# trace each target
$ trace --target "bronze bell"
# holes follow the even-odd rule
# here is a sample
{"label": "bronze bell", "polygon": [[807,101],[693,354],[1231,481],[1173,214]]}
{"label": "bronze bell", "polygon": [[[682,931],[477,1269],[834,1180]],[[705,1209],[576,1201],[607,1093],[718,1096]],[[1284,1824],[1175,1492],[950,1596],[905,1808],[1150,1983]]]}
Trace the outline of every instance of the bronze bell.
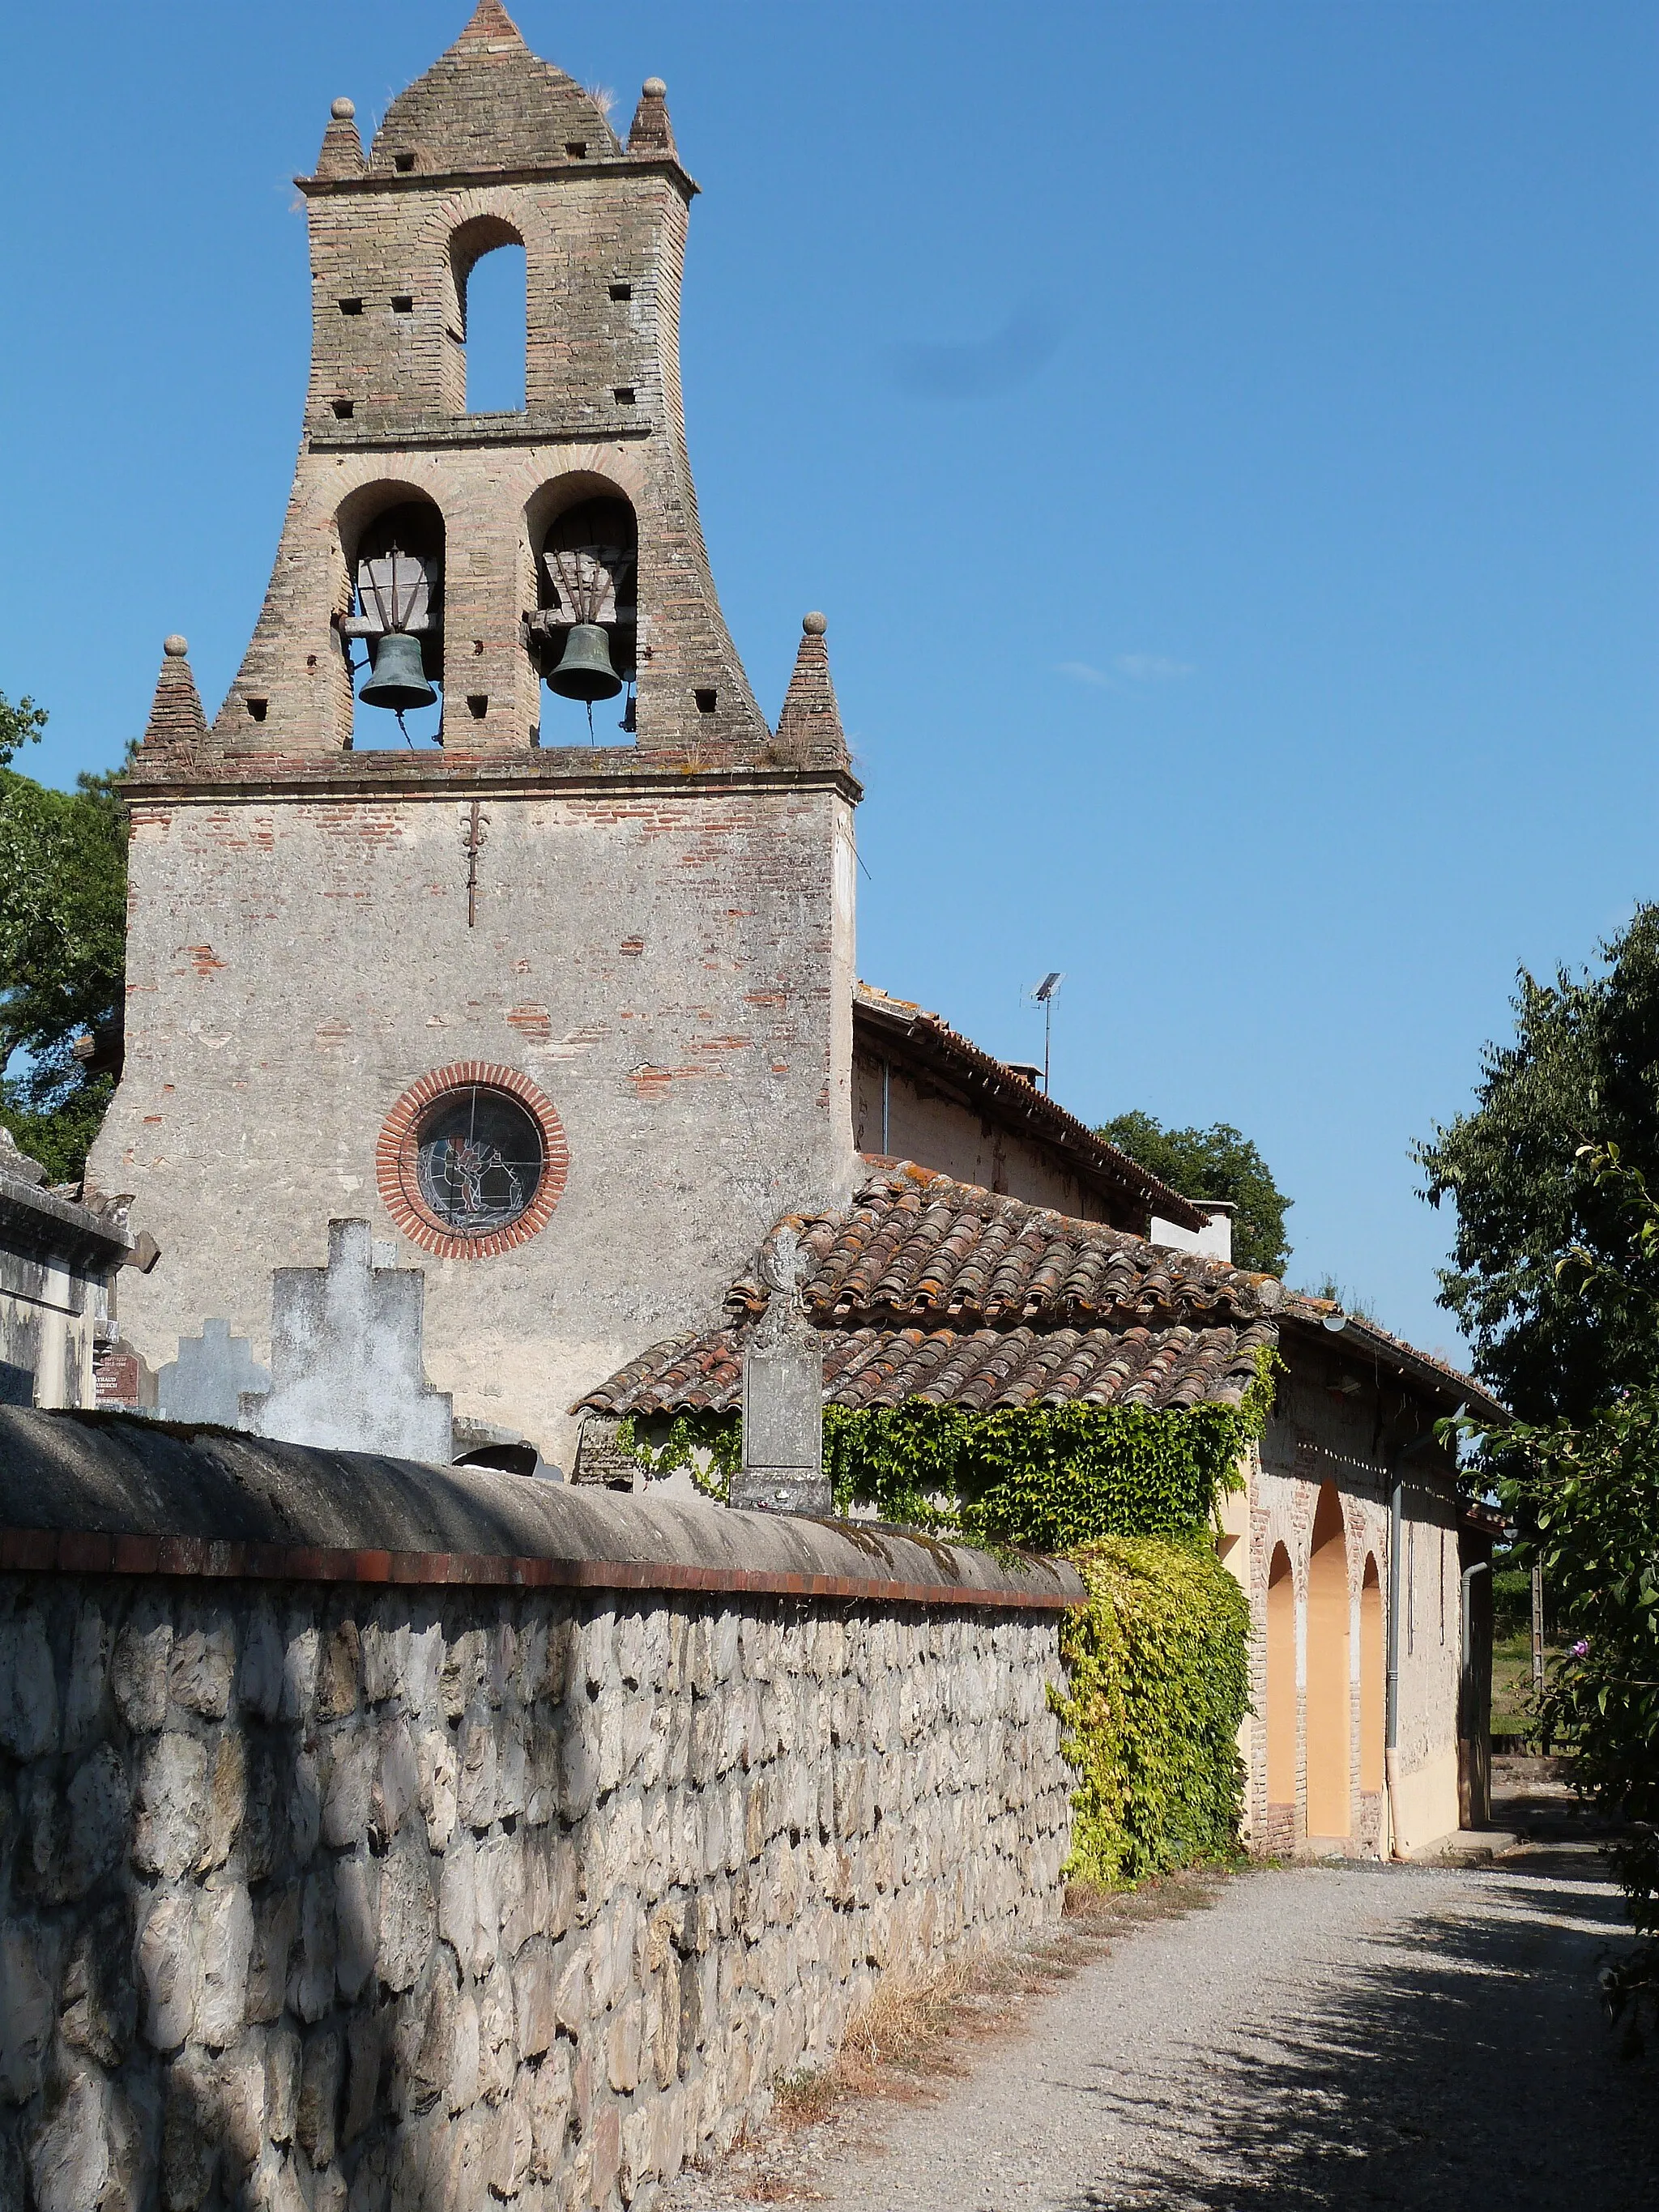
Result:
{"label": "bronze bell", "polygon": [[419,640],[409,634],[393,631],[382,634],[374,643],[372,672],[358,695],[364,703],[400,713],[435,704],[438,695],[426,678]]}
{"label": "bronze bell", "polygon": [[569,630],[560,662],[547,678],[550,689],[561,696],[591,703],[614,696],[623,690],[623,683],[612,666],[605,629],[595,623],[578,623]]}

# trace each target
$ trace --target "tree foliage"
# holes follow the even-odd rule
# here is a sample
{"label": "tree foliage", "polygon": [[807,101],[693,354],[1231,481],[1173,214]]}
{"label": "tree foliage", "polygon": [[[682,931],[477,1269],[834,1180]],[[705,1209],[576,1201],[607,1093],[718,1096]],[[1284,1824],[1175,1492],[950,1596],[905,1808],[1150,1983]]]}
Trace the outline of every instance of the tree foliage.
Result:
{"label": "tree foliage", "polygon": [[0,769],[8,767],[23,744],[37,741],[49,720],[46,710],[38,708],[27,694],[14,704],[0,692]]}
{"label": "tree foliage", "polygon": [[88,1079],[72,1050],[75,1037],[116,1018],[121,1004],[125,955],[126,859],[125,824],[111,775],[80,776],[74,792],[58,791],[0,766],[0,1115],[20,1143],[59,1181],[78,1178],[113,1085],[109,1077]]}
{"label": "tree foliage", "polygon": [[[1649,1298],[1659,1285],[1659,1255],[1630,1254],[1623,1198],[1598,1176],[1582,1172],[1577,1154],[1589,1140],[1615,1146],[1626,1163],[1651,1176],[1659,1170],[1659,905],[1643,905],[1625,930],[1599,949],[1605,965],[1596,972],[1560,970],[1548,984],[1519,974],[1513,1042],[1485,1048],[1475,1104],[1417,1148],[1431,1204],[1451,1198],[1458,1218],[1450,1267],[1441,1272],[1440,1302],[1455,1314],[1474,1347],[1476,1371],[1527,1420],[1583,1416],[1605,1405],[1621,1387],[1644,1384],[1656,1372]],[[1575,1247],[1619,1266],[1592,1304],[1558,1264]]]}
{"label": "tree foliage", "polygon": [[1149,1114],[1131,1110],[1099,1127],[1096,1133],[1130,1155],[1143,1167],[1185,1197],[1231,1201],[1237,1208],[1233,1221],[1233,1260],[1240,1267],[1282,1276],[1291,1255],[1284,1218],[1293,1201],[1279,1191],[1256,1145],[1232,1125],[1218,1122],[1207,1128],[1166,1128]]}
{"label": "tree foliage", "polygon": [[[1575,1179],[1592,1188],[1596,1222],[1621,1224],[1625,1249],[1610,1260],[1582,1244],[1565,1253],[1556,1265],[1562,1297],[1576,1300],[1589,1326],[1608,1311],[1630,1332],[1645,1318],[1648,1374],[1585,1416],[1516,1425],[1484,1439],[1482,1469],[1518,1528],[1516,1561],[1540,1565],[1567,1649],[1549,1675],[1540,1718],[1545,1735],[1573,1747],[1577,1780],[1606,1808],[1639,1826],[1619,1863],[1633,1923],[1648,1937],[1659,1939],[1659,1301],[1650,1287],[1659,1260],[1659,1212],[1644,1176],[1608,1146],[1580,1148],[1571,1165]],[[1637,1988],[1659,1991],[1659,1943],[1609,1988],[1626,1997]]]}

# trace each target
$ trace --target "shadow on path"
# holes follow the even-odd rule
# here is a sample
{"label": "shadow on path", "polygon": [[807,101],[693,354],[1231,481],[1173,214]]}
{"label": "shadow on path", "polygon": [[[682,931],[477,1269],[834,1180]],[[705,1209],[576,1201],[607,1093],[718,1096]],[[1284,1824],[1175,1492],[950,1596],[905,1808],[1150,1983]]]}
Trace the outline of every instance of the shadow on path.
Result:
{"label": "shadow on path", "polygon": [[[1064,2199],[1066,2212],[1148,2204],[1182,2212],[1228,2212],[1228,2208],[1431,2208],[1437,2212],[1652,2212],[1659,2203],[1659,2130],[1655,2130],[1655,2072],[1649,2063],[1620,2063],[1596,1999],[1595,1972],[1627,1939],[1622,1907],[1600,1856],[1546,1850],[1472,1881],[1467,1905],[1407,1915],[1338,1965],[1320,2002],[1275,2021],[1269,1989],[1252,2027],[1224,2032],[1212,2052],[1189,2050],[1180,2082],[1133,2087],[1079,2068],[1071,2087],[1102,2101],[1102,2122],[1138,2150],[1110,2182]],[[1377,1881],[1411,1882],[1413,1870],[1375,1868]]]}

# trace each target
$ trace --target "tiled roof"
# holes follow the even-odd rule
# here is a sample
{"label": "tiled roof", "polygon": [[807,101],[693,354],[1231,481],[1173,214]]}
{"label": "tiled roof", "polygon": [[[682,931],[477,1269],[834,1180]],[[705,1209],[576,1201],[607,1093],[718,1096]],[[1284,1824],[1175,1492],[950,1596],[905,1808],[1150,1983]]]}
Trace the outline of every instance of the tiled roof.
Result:
{"label": "tiled roof", "polygon": [[1090,1185],[1106,1193],[1133,1218],[1157,1215],[1186,1229],[1202,1229],[1208,1218],[1189,1201],[1073,1115],[1025,1078],[954,1030],[935,1013],[860,981],[854,988],[854,1023],[880,1050],[887,1041],[898,1046],[904,1057],[960,1090],[985,1115],[1057,1150]]}
{"label": "tiled roof", "polygon": [[785,1230],[798,1237],[807,1268],[800,1289],[806,1312],[824,1334],[826,1400],[846,1407],[893,1406],[911,1398],[984,1409],[1072,1401],[1186,1407],[1203,1402],[1237,1403],[1254,1375],[1256,1352],[1277,1343],[1275,1313],[1285,1295],[1276,1280],[978,1188],[906,1163],[872,1173],[844,1213],[787,1217],[775,1226],[750,1270],[727,1291],[723,1327],[656,1345],[580,1401],[584,1407],[617,1415],[734,1409],[740,1401],[744,1343],[771,1298],[766,1273],[772,1244]]}

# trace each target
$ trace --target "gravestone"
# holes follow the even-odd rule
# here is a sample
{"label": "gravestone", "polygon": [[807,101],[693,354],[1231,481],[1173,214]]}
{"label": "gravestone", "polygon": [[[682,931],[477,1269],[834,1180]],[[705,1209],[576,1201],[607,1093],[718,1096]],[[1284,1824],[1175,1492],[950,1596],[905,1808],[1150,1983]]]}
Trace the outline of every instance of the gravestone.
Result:
{"label": "gravestone", "polygon": [[744,1358],[743,1464],[731,1490],[730,1504],[745,1509],[828,1516],[833,1510],[830,1488],[823,1469],[823,1358],[821,1340],[802,1310],[799,1287],[806,1268],[797,1238],[787,1230],[778,1237],[765,1267],[774,1291],[765,1315],[748,1343]]}
{"label": "gravestone", "polygon": [[425,1279],[420,1269],[374,1268],[368,1223],[338,1219],[329,1224],[329,1258],[326,1268],[285,1268],[273,1272],[271,1383],[267,1394],[241,1400],[245,1425],[264,1437],[329,1449],[358,1450],[447,1464],[453,1457],[452,1398],[425,1382],[422,1343]]}
{"label": "gravestone", "polygon": [[176,1358],[157,1371],[155,1417],[166,1421],[237,1429],[252,1425],[243,1409],[243,1400],[261,1400],[270,1386],[270,1375],[254,1362],[248,1340],[232,1335],[228,1319],[204,1319],[201,1336],[179,1338]]}

